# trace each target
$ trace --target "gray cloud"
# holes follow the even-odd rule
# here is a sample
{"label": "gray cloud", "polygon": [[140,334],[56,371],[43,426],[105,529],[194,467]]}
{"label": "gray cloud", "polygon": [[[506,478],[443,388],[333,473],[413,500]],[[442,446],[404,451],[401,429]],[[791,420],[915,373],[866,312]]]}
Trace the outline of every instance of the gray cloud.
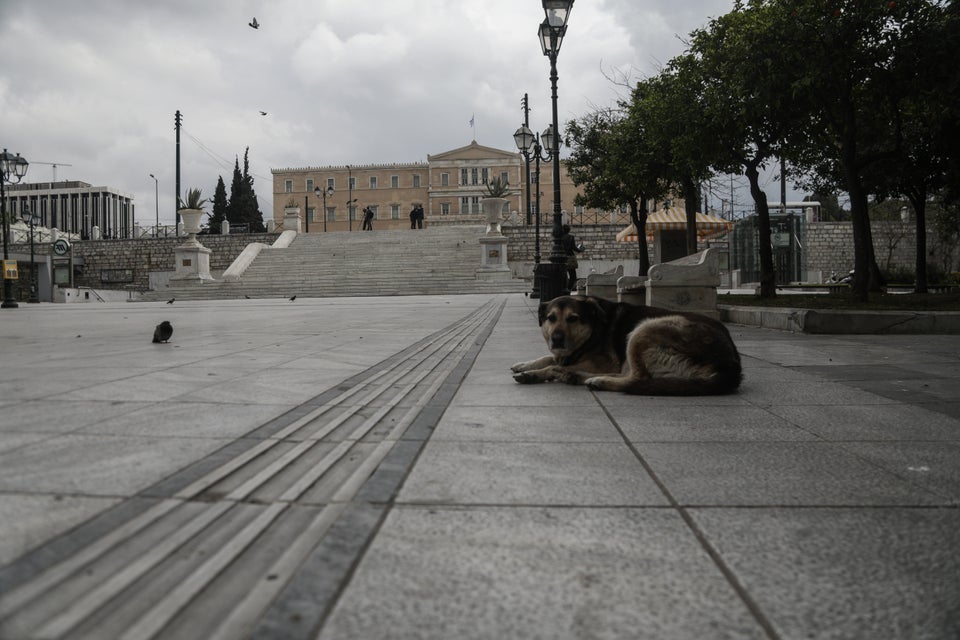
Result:
{"label": "gray cloud", "polygon": [[[539,3],[493,0],[480,4],[442,0],[278,0],[271,2],[223,0],[133,0],[41,0],[0,5],[0,84],[0,145],[35,161],[58,162],[57,177],[113,186],[135,195],[138,218],[152,220],[154,187],[150,172],[160,178],[160,220],[172,220],[174,209],[174,111],[183,112],[182,187],[198,186],[211,196],[219,174],[229,184],[234,161],[249,145],[251,168],[262,209],[269,213],[272,203],[271,168],[309,165],[423,161],[427,155],[466,145],[475,137],[482,144],[512,150],[512,133],[521,122],[520,99],[530,93],[532,127],[543,128],[550,119],[549,63],[541,54],[536,32],[543,15]],[[561,120],[582,115],[595,105],[610,105],[622,91],[608,77],[644,77],[684,49],[679,38],[732,8],[732,0],[655,0],[641,4],[626,0],[581,0],[575,6],[558,63]],[[28,181],[46,181],[52,177],[51,166],[36,164],[29,170]],[[255,14],[261,25],[257,31],[246,25]]]}

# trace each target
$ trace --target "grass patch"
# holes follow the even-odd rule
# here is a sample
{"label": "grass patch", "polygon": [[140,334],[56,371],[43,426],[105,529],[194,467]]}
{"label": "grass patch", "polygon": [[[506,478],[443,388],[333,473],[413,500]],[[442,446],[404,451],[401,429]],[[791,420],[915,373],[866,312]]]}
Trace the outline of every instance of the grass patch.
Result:
{"label": "grass patch", "polygon": [[903,310],[926,311],[960,311],[960,293],[924,294],[876,294],[870,294],[868,302],[856,302],[845,294],[780,294],[772,298],[761,298],[755,295],[721,294],[717,295],[717,303],[723,305],[792,308],[862,310]]}

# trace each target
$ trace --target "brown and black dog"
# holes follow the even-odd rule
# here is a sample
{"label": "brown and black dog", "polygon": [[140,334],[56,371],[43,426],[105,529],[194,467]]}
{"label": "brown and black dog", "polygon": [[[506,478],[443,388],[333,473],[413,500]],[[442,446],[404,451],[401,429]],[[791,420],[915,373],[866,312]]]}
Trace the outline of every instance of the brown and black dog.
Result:
{"label": "brown and black dog", "polygon": [[721,322],[700,314],[613,302],[599,298],[584,296],[562,296],[539,305],[539,323],[551,354],[536,360],[514,364],[511,368],[518,383],[537,383],[551,381],[587,385],[590,389],[616,391],[641,395],[713,395],[733,393],[738,389],[742,378],[740,356],[727,329]]}

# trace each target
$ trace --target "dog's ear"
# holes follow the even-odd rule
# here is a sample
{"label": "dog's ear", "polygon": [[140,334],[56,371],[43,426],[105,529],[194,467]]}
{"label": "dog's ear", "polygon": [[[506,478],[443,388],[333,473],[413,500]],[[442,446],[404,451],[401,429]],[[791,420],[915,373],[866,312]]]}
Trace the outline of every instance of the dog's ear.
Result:
{"label": "dog's ear", "polygon": [[546,318],[546,312],[549,302],[540,302],[538,309],[538,326],[542,326],[542,325]]}
{"label": "dog's ear", "polygon": [[594,297],[590,297],[585,300],[583,311],[589,315],[591,321],[591,326],[598,327],[606,327],[607,323],[607,314],[600,300]]}

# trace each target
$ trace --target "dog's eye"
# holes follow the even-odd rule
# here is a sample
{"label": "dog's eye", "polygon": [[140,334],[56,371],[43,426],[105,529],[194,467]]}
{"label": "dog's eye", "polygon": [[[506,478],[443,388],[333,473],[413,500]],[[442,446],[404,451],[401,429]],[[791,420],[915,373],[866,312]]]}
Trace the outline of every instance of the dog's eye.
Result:
{"label": "dog's eye", "polygon": [[557,321],[557,317],[556,314],[551,314],[547,316],[547,320],[552,323]]}
{"label": "dog's eye", "polygon": [[579,316],[575,315],[571,315],[567,317],[567,322],[571,324],[574,323],[578,322],[580,320]]}

